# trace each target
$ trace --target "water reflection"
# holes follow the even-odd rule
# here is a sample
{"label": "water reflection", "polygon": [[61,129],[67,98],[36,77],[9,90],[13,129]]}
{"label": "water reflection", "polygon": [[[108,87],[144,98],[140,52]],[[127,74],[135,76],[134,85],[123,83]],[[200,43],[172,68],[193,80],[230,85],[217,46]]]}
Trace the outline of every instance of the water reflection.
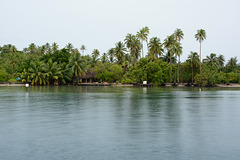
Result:
{"label": "water reflection", "polygon": [[74,159],[77,157],[81,159],[159,159],[159,157],[166,159],[236,159],[240,156],[239,152],[240,144],[240,132],[239,115],[240,91],[235,89],[231,91],[228,89],[204,88],[199,92],[197,88],[170,88],[166,87],[162,88],[144,88],[96,87],[54,87],[49,86],[45,87],[12,87],[0,88],[0,151],[1,149],[0,157],[4,159],[44,159],[62,159],[63,156],[67,159]]}

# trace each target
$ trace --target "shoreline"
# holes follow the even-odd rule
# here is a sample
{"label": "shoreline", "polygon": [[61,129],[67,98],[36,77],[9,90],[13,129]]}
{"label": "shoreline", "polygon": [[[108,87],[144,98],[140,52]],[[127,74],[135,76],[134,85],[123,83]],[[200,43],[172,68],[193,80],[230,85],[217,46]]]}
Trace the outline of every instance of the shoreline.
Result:
{"label": "shoreline", "polygon": [[[133,84],[125,84],[117,83],[119,84],[113,83],[79,83],[81,84],[73,85],[67,85],[70,86],[105,86],[122,87],[157,87],[155,86],[141,86]],[[217,87],[225,88],[240,88],[240,84],[236,83],[231,83],[227,84],[214,84],[216,85],[210,87],[216,88],[214,87],[219,88]],[[182,83],[175,85],[172,83],[167,83],[161,87],[200,87],[198,86],[187,86],[187,83]],[[8,87],[12,86],[15,87],[19,86],[20,87],[24,87],[25,85],[25,83],[0,83],[0,87],[4,87],[4,86]]]}

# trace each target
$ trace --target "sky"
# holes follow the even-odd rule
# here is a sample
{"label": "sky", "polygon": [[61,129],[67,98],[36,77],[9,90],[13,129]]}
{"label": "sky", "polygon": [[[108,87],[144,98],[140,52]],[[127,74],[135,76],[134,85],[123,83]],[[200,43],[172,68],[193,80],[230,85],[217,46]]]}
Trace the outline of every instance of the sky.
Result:
{"label": "sky", "polygon": [[[194,37],[198,29],[205,29],[207,37],[202,44],[202,56],[203,58],[212,53],[223,54],[227,60],[236,56],[240,58],[239,44],[240,30],[240,0],[143,0],[123,0],[119,1],[113,0],[22,0],[0,0],[1,9],[0,14],[1,19],[0,24],[0,46],[7,44],[13,44],[20,50],[32,43],[39,45],[56,42],[60,48],[65,47],[67,43],[72,43],[74,47],[79,49],[83,44],[87,47],[85,54],[91,54],[94,49],[98,49],[101,54],[105,53],[119,41],[124,41],[125,37],[128,33],[136,34],[143,27],[148,26],[150,30],[148,38],[157,37],[163,42],[165,38],[173,33],[176,28],[180,28],[184,33],[184,38],[182,41],[183,50],[182,61],[186,59],[190,51],[199,52],[199,44]],[[146,45],[144,45],[144,53],[146,53]]]}

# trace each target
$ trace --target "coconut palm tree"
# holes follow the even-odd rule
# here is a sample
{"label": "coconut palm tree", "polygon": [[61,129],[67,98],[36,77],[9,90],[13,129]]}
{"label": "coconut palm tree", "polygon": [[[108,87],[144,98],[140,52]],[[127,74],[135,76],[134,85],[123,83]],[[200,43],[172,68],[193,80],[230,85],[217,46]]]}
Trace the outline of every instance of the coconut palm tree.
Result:
{"label": "coconut palm tree", "polygon": [[58,50],[59,46],[55,41],[52,45],[52,51],[54,52]]}
{"label": "coconut palm tree", "polygon": [[40,85],[38,84],[43,85],[41,84],[45,85],[46,83],[45,75],[44,70],[44,63],[40,61],[34,61],[36,62],[32,62],[31,61],[29,70],[31,81],[31,85]]}
{"label": "coconut palm tree", "polygon": [[67,82],[65,81],[70,81],[71,80],[70,75],[70,68],[68,68],[68,64],[64,62],[64,63],[59,64],[60,68],[61,68],[60,73],[61,71],[62,76],[59,76],[58,80],[56,82],[58,85],[60,82],[64,84]]}
{"label": "coconut palm tree", "polygon": [[[177,28],[174,33],[175,35],[176,41],[180,43],[180,42],[183,38],[184,34],[182,30]],[[179,82],[180,68],[180,58],[181,54],[179,54],[178,57],[179,58],[178,63],[178,84]]]}
{"label": "coconut palm tree", "polygon": [[171,54],[169,55],[170,63],[170,80],[172,83],[172,58],[173,54],[172,49],[175,43],[176,43],[175,36],[176,35],[171,34],[173,35],[169,36],[165,39],[163,45],[164,43],[164,46],[167,50],[168,54]]}
{"label": "coconut palm tree", "polygon": [[149,33],[149,29],[146,25],[145,27],[141,29],[137,32],[137,36],[141,41],[142,45],[141,43],[142,53],[142,57],[144,57],[143,48],[143,43],[145,40],[147,44],[148,35]]}
{"label": "coconut palm tree", "polygon": [[226,66],[228,67],[231,72],[232,70],[233,72],[234,68],[236,68],[237,64],[237,60],[238,62],[237,57],[233,57],[229,59]]}
{"label": "coconut palm tree", "polygon": [[[182,47],[180,43],[178,42],[176,42],[173,46],[172,50],[173,52],[174,54],[175,52],[175,64],[176,62],[177,57],[179,57],[179,61],[180,63],[180,57],[182,54]],[[179,62],[178,64],[178,78],[177,76],[178,80],[178,84],[179,83]],[[176,81],[176,63],[175,65],[175,83]]]}
{"label": "coconut palm tree", "polygon": [[86,46],[85,45],[81,45],[80,51],[81,50],[83,53],[83,57],[84,55],[84,51],[86,50]]}
{"label": "coconut palm tree", "polygon": [[40,46],[38,48],[38,54],[43,54],[41,55],[45,54],[46,50],[46,46],[44,45]]}
{"label": "coconut palm tree", "polygon": [[129,54],[130,52],[131,57],[133,57],[133,39],[136,37],[133,35],[128,33],[124,40],[127,48],[129,49]]}
{"label": "coconut palm tree", "polygon": [[194,82],[194,70],[200,63],[199,58],[199,54],[198,56],[197,52],[192,52],[191,50],[190,55],[188,55],[188,60],[186,60],[190,63],[192,70],[192,85]]}
{"label": "coconut palm tree", "polygon": [[106,63],[108,58],[106,53],[103,53],[102,57],[101,58],[102,63]]}
{"label": "coconut palm tree", "polygon": [[54,83],[59,80],[59,78],[63,76],[63,74],[62,74],[60,66],[56,63],[58,62],[53,62],[52,59],[49,59],[44,68],[45,73],[46,81],[48,84],[49,86],[52,82],[52,84],[56,84]]}
{"label": "coconut palm tree", "polygon": [[114,51],[115,49],[115,56],[119,65],[122,65],[124,58],[126,50],[124,43],[123,44],[120,40],[118,43],[116,43]]}
{"label": "coconut palm tree", "polygon": [[225,57],[224,56],[220,54],[217,58],[218,62],[220,68],[223,68],[224,67]]}
{"label": "coconut palm tree", "polygon": [[10,50],[10,52],[17,52],[17,47],[16,49],[15,45],[11,45]]}
{"label": "coconut palm tree", "polygon": [[28,51],[28,48],[23,48],[23,52],[25,55]]}
{"label": "coconut palm tree", "polygon": [[111,63],[115,62],[114,61],[114,56],[115,52],[114,48],[112,48],[108,50],[108,54],[110,62]]}
{"label": "coconut palm tree", "polygon": [[141,48],[141,43],[139,39],[135,36],[134,36],[132,40],[132,53],[131,58],[132,56],[132,62],[137,62],[140,56]]}
{"label": "coconut palm tree", "polygon": [[152,38],[151,38],[149,43],[148,44],[148,48],[150,53],[155,56],[155,61],[158,61],[158,56],[161,56],[163,51],[161,43],[159,38],[155,37],[154,37]]}
{"label": "coconut palm tree", "polygon": [[201,57],[201,45],[202,41],[206,39],[206,34],[205,30],[201,29],[199,29],[195,35],[196,40],[199,41],[200,45],[200,56],[199,54],[200,58],[200,75],[201,73],[201,62],[202,64]]}
{"label": "coconut palm tree", "polygon": [[99,49],[94,49],[92,53],[92,56],[98,57],[100,54],[101,53],[97,50]]}
{"label": "coconut palm tree", "polygon": [[64,47],[69,50],[69,51],[71,54],[74,47],[71,43],[69,43]]}
{"label": "coconut palm tree", "polygon": [[219,65],[219,62],[217,57],[216,54],[212,53],[211,52],[210,56],[207,56],[205,62],[210,68],[210,72],[212,69],[212,67],[217,67],[218,69]]}
{"label": "coconut palm tree", "polygon": [[78,80],[78,77],[85,74],[86,72],[86,67],[85,60],[81,58],[80,53],[75,53],[69,58],[69,62],[68,67],[70,70],[70,72],[72,76],[75,80]]}
{"label": "coconut palm tree", "polygon": [[28,52],[29,50],[30,54],[33,54],[37,52],[37,48],[35,44],[33,43],[31,43],[28,48]]}

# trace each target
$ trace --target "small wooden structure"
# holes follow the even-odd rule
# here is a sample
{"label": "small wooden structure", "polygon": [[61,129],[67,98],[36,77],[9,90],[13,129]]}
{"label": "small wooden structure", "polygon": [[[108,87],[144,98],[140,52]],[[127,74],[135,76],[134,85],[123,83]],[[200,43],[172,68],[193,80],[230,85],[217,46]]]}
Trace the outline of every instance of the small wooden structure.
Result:
{"label": "small wooden structure", "polygon": [[87,71],[85,75],[79,76],[79,79],[80,83],[91,83],[95,82],[95,72],[94,74],[93,69],[89,68],[88,70],[87,68]]}

